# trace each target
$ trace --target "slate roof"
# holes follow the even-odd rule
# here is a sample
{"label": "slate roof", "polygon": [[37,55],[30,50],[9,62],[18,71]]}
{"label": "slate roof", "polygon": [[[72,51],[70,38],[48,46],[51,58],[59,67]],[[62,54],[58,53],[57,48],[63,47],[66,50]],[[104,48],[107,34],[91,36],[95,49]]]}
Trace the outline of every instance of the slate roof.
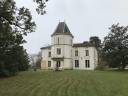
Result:
{"label": "slate roof", "polygon": [[81,43],[77,43],[73,44],[73,47],[94,47],[94,45],[86,41],[86,42]]}
{"label": "slate roof", "polygon": [[64,22],[59,22],[59,23],[55,31],[54,32],[51,36],[58,35],[69,35],[73,37],[73,36],[70,31],[66,23]]}
{"label": "slate roof", "polygon": [[41,49],[51,49],[51,46],[44,46],[46,47],[42,47]]}
{"label": "slate roof", "polygon": [[[73,47],[95,47],[93,44],[87,41],[82,42],[84,43],[75,43],[74,42]],[[52,46],[50,45],[51,46],[47,46],[40,48],[43,49],[51,49]]]}

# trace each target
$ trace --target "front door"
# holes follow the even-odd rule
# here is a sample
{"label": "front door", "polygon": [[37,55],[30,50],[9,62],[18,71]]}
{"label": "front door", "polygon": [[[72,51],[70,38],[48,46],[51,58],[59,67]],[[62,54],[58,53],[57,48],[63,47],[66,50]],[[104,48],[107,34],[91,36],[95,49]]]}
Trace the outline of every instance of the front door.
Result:
{"label": "front door", "polygon": [[56,61],[56,66],[57,68],[61,67],[61,61]]}

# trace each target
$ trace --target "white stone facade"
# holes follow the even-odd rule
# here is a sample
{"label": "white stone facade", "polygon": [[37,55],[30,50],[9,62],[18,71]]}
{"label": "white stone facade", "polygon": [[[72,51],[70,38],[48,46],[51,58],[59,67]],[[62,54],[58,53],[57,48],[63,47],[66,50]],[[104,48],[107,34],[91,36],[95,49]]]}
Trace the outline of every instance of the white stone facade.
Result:
{"label": "white stone facade", "polygon": [[60,22],[56,30],[51,37],[51,46],[42,47],[41,49],[42,53],[42,59],[41,68],[44,69],[53,69],[57,68],[62,69],[77,69],[90,70],[94,70],[96,68],[98,61],[98,57],[96,48],[93,46],[89,45],[89,43],[83,43],[73,44],[73,36],[70,32],[67,26],[64,22]]}

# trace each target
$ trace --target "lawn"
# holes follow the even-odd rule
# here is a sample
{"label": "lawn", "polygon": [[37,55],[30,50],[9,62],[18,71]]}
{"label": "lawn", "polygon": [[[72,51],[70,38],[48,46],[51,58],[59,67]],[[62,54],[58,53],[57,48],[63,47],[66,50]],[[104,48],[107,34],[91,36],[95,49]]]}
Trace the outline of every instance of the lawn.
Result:
{"label": "lawn", "polygon": [[16,76],[8,78],[0,79],[0,96],[128,96],[128,72],[124,72],[108,71],[86,71],[70,70],[67,70],[59,72],[49,71],[40,71],[32,72],[34,71],[22,72],[20,73]]}

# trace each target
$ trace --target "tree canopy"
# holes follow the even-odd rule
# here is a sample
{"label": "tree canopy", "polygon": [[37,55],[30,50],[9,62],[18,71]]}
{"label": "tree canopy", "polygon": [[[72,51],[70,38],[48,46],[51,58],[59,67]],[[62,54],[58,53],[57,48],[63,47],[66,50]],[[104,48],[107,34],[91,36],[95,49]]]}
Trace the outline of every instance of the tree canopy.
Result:
{"label": "tree canopy", "polygon": [[[23,49],[23,44],[26,42],[23,37],[23,36],[27,36],[27,34],[35,31],[36,25],[34,21],[32,20],[32,16],[30,10],[24,7],[20,8],[18,8],[17,9],[16,4],[14,0],[1,0],[0,3],[0,76],[7,76],[12,75],[19,71],[20,70],[26,70],[28,67],[28,62],[29,64],[28,57],[28,56],[24,48]],[[45,2],[48,0],[35,0],[33,1],[37,3],[37,7],[36,10],[38,13],[39,14],[43,15],[45,12],[44,7],[45,9]]]}
{"label": "tree canopy", "polygon": [[44,10],[46,6],[46,2],[49,0],[32,0],[37,3],[37,8],[36,9],[37,13],[42,15],[46,13],[46,11]]}
{"label": "tree canopy", "polygon": [[92,44],[97,48],[99,48],[101,45],[101,39],[100,41],[99,37],[95,36],[91,36],[93,37],[90,37],[90,43]]}
{"label": "tree canopy", "polygon": [[111,26],[112,27],[108,29],[110,29],[110,34],[109,32],[108,36],[105,37],[103,44],[103,51],[102,49],[104,60],[106,60],[110,67],[116,67],[124,69],[128,64],[128,26],[120,26],[119,24],[115,24]]}

